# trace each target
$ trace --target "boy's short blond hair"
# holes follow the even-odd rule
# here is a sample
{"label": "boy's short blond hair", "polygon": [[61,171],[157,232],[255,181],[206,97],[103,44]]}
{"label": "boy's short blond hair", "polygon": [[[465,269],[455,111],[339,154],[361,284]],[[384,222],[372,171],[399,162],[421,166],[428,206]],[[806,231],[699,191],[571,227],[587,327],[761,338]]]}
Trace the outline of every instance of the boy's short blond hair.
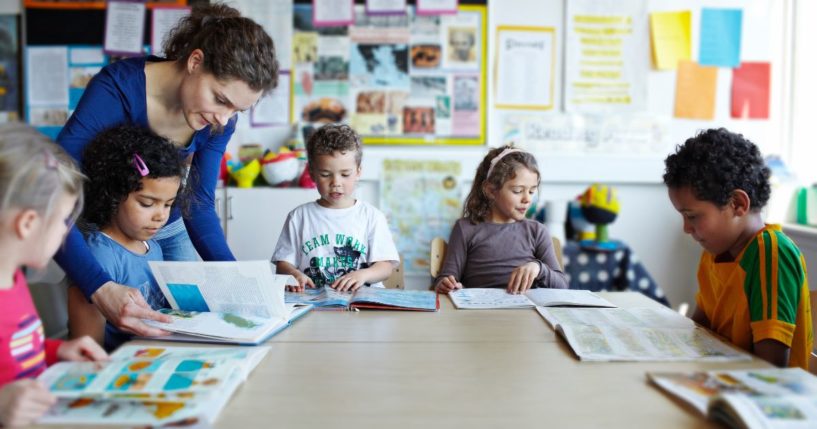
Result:
{"label": "boy's short blond hair", "polygon": [[320,128],[311,135],[306,144],[307,156],[310,169],[315,165],[317,157],[321,155],[331,155],[337,152],[355,152],[355,160],[358,167],[361,165],[362,155],[362,145],[360,137],[352,128],[347,125],[341,124],[327,124]]}

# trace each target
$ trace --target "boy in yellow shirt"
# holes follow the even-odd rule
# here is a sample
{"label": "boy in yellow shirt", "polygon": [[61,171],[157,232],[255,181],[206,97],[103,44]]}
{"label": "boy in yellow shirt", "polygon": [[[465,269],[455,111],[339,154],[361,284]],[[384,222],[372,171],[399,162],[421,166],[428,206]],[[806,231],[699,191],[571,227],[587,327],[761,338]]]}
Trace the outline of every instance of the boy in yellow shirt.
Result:
{"label": "boy in yellow shirt", "polygon": [[697,307],[692,318],[695,322],[716,332],[736,345],[777,366],[796,366],[808,370],[808,362],[813,342],[810,302],[805,260],[798,248],[781,230],[779,225],[765,224],[760,213],[770,195],[769,172],[757,147],[742,136],[722,128],[706,130],[689,139],[664,161],[666,168],[663,179],[673,206],[682,215],[684,232],[691,235],[704,249],[697,273],[699,288],[696,298]]}

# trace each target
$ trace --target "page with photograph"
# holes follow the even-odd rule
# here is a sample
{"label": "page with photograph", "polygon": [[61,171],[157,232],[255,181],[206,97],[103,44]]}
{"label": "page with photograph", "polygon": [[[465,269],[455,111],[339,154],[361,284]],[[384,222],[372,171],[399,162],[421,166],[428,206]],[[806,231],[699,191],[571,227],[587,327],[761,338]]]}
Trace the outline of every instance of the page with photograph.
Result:
{"label": "page with photograph", "polygon": [[150,261],[151,270],[165,296],[173,309],[179,309],[188,311],[228,313],[270,319],[280,318],[288,314],[284,304],[284,291],[286,284],[295,284],[292,276],[274,274],[273,268],[269,261],[200,262]]}

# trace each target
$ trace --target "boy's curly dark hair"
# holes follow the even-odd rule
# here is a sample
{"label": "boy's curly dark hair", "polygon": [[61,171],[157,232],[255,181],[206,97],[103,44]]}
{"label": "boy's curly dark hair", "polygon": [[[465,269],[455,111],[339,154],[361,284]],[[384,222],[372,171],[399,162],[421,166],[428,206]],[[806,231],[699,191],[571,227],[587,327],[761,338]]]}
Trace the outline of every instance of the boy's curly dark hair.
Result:
{"label": "boy's curly dark hair", "polygon": [[352,128],[347,125],[339,124],[328,124],[321,127],[310,136],[306,145],[308,162],[311,170],[315,164],[318,155],[331,155],[336,152],[343,152],[354,151],[357,166],[360,166],[362,158],[362,145],[360,137]]}
{"label": "boy's curly dark hair", "polygon": [[725,206],[729,201],[733,191],[739,189],[745,191],[750,198],[752,210],[761,210],[766,204],[770,196],[769,169],[766,165],[757,146],[740,134],[734,133],[723,128],[703,130],[695,136],[686,140],[684,144],[676,147],[676,152],[665,159],[665,171],[663,182],[670,188],[690,187],[696,198],[713,203],[719,207]]}
{"label": "boy's curly dark hair", "polygon": [[[178,150],[170,141],[156,134],[147,128],[130,125],[119,125],[99,133],[85,149],[83,155],[83,171],[89,179],[85,185],[86,204],[83,213],[83,219],[101,228],[108,225],[116,213],[120,205],[130,193],[142,189],[141,175],[134,164],[134,155],[138,154],[149,170],[146,178],[184,177],[185,168]],[[180,191],[173,205],[181,204],[185,199],[182,193],[184,187],[180,185]]]}

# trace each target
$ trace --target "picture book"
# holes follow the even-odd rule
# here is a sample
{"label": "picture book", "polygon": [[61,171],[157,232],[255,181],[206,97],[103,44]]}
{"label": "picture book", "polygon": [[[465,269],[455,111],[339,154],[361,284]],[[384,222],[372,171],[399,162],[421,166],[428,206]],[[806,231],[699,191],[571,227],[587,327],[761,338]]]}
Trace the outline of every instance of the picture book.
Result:
{"label": "picture book", "polygon": [[699,412],[710,419],[721,422],[732,428],[817,428],[817,377],[799,368],[765,368],[746,370],[728,370],[704,372],[674,373],[648,373],[648,378],[658,387],[688,403]]}
{"label": "picture book", "polygon": [[389,289],[370,287],[362,287],[354,292],[339,292],[329,287],[322,288],[305,288],[304,292],[299,293],[291,292],[286,293],[286,303],[311,304],[320,309],[357,309],[361,308],[395,310],[433,311],[439,310],[439,301],[436,293],[432,291]]}
{"label": "picture book", "polygon": [[151,320],[143,320],[146,324],[174,333],[169,336],[154,338],[164,340],[198,342],[214,342],[247,345],[256,345],[262,343],[285,328],[312,309],[312,305],[304,304],[285,304],[288,314],[279,318],[268,319],[251,316],[243,316],[231,313],[201,312],[170,309],[162,309],[158,312],[169,315],[173,320],[169,323],[164,323]]}
{"label": "picture book", "polygon": [[510,294],[505,289],[489,288],[464,288],[449,293],[449,297],[457,309],[498,309],[531,308],[535,306],[549,307],[554,306],[601,307],[617,307],[611,303],[593,292],[586,290],[558,289],[542,288],[530,289],[523,294]]}
{"label": "picture book", "polygon": [[144,322],[174,334],[152,339],[179,341],[217,342],[239,344],[259,344],[288,326],[311,309],[311,305],[288,305],[284,303],[285,284],[295,282],[293,276],[273,274],[272,265],[267,261],[206,262],[161,262],[150,261],[150,266],[159,286],[172,308],[158,310],[174,319],[169,324],[148,320]]}
{"label": "picture book", "polygon": [[163,425],[214,421],[233,393],[268,352],[269,347],[239,348],[167,347],[124,345],[110,357],[110,361],[101,364],[85,362],[62,362],[48,368],[38,379],[58,398],[58,402],[38,422],[44,424],[80,424]]}
{"label": "picture book", "polygon": [[580,360],[597,361],[690,361],[694,360],[715,361],[750,360],[751,356],[727,343],[723,342],[704,329],[696,326],[691,320],[665,307],[651,308],[554,308],[536,307],[536,311],[565,339]]}

